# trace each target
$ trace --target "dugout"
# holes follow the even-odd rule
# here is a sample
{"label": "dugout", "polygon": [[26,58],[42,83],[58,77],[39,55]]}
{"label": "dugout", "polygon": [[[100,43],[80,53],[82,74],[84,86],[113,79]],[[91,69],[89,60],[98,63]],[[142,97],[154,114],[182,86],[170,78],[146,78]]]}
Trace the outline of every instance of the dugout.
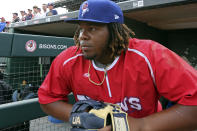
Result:
{"label": "dugout", "polygon": [[1,67],[0,68],[3,75],[3,80],[8,84],[11,86],[12,90],[23,88],[20,86],[23,86],[27,84],[34,86],[39,87],[39,86],[45,77],[48,72],[51,63],[54,57],[56,56],[62,51],[74,44],[72,38],[65,37],[61,37],[36,35],[23,34],[11,33],[0,33],[0,63]]}
{"label": "dugout", "polygon": [[[64,37],[47,36],[37,35],[24,34],[12,33],[0,33],[0,76],[1,74],[0,81],[0,110],[1,108],[0,130],[8,131],[9,130],[22,130],[26,131],[30,130],[30,122],[28,116],[32,118],[37,118],[39,114],[44,114],[40,111],[39,104],[34,102],[35,103],[28,103],[28,105],[24,106],[20,103],[17,107],[13,102],[25,100],[35,98],[37,97],[37,91],[42,82],[47,74],[51,64],[54,58],[61,52],[70,46],[74,44],[72,38]],[[3,108],[4,104],[9,104],[9,107]],[[16,112],[19,111],[20,108],[21,114],[18,114],[18,117]],[[11,117],[18,118],[16,119],[12,120]],[[35,113],[30,113],[32,109]],[[15,123],[17,125],[10,126]],[[7,128],[1,128],[5,126]]]}
{"label": "dugout", "polygon": [[[127,0],[116,0],[116,1],[122,9],[124,13],[125,18],[125,22],[135,33],[137,38],[147,39],[151,39],[156,41],[166,46],[185,58],[195,67],[197,62],[196,57],[195,48],[196,50],[196,39],[195,35],[197,31],[197,1],[193,0],[187,1],[189,0]],[[73,24],[69,24],[62,21],[66,18],[76,18],[78,14],[78,10],[74,10],[60,15],[52,16],[40,19],[11,24],[10,28],[12,32],[30,34],[35,34],[51,36],[68,37],[72,38],[77,26]],[[79,5],[83,0],[69,0],[68,4],[70,1],[73,4],[76,2],[76,5],[71,6],[77,9]],[[59,4],[66,7],[66,1],[61,1]],[[58,1],[54,4],[58,5]]]}
{"label": "dugout", "polygon": [[[125,23],[136,33],[136,38],[147,39],[151,39],[156,41],[162,44],[170,49],[174,51],[178,54],[190,64],[197,69],[197,42],[196,44],[197,39],[196,35],[197,31],[197,1],[193,0],[187,1],[189,0],[116,0],[116,1],[123,11],[125,19]],[[66,23],[65,24],[64,19],[69,18],[76,18],[78,14],[78,10],[74,10],[60,15],[52,16],[40,19],[33,20],[19,23],[15,23],[11,25],[11,30],[18,33],[39,34],[51,36],[51,35],[63,37],[70,37],[72,38],[77,27],[77,25]],[[83,0],[68,0],[74,4],[75,1],[76,3],[73,9],[77,9],[79,5]],[[64,0],[60,3],[66,6]],[[58,1],[54,4],[58,5]]]}
{"label": "dugout", "polygon": [[[124,0],[126,1],[120,0],[122,1],[118,3],[122,9],[124,13],[125,18],[125,22],[136,34],[135,38],[147,39],[151,39],[156,41],[160,43],[169,48],[177,53],[197,69],[197,36],[196,38],[197,30],[197,1],[193,0],[187,1],[189,0]],[[69,24],[64,22],[64,18],[76,18],[79,11],[75,10],[64,14],[33,20],[23,22],[15,23],[10,24],[10,33],[17,33],[19,42],[23,37],[23,35],[31,36],[54,37],[67,37],[71,40],[78,25]],[[14,49],[14,51],[12,47],[11,53],[13,56],[16,52],[20,58],[23,53],[27,53],[27,59],[31,57],[33,58],[35,54],[25,51],[24,45],[18,46]],[[20,51],[16,48],[20,47],[24,49]],[[8,72],[12,72],[10,69]],[[15,53],[12,52],[15,51]]]}

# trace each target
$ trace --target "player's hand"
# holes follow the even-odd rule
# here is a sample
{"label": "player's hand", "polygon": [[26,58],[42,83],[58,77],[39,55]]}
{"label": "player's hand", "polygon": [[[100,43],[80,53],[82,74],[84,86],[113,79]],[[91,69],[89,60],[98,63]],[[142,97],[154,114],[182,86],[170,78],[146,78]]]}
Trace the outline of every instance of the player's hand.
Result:
{"label": "player's hand", "polygon": [[99,131],[111,131],[111,126],[107,126],[103,128],[98,130]]}
{"label": "player's hand", "polygon": [[127,113],[123,112],[120,107],[120,106],[108,103],[101,102],[93,100],[83,100],[75,103],[73,106],[69,120],[69,121],[71,125],[72,126],[71,131],[81,131],[85,129],[87,131],[94,131],[99,129],[101,131],[112,131],[110,130],[117,131],[129,131],[129,128],[127,118]]}

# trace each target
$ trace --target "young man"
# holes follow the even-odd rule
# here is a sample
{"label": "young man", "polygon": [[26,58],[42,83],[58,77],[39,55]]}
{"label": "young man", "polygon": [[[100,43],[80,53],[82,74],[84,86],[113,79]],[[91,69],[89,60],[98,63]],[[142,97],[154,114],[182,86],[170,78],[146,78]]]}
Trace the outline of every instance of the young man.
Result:
{"label": "young man", "polygon": [[28,9],[28,12],[25,19],[27,20],[31,20],[33,18],[32,9]]}
{"label": "young man", "polygon": [[18,13],[13,13],[13,16],[12,23],[15,23],[20,21],[20,18],[18,17]]}
{"label": "young man", "polygon": [[[4,17],[3,17],[1,18],[0,19],[0,32],[4,32],[6,27],[6,21]],[[1,75],[1,71],[0,73]]]}
{"label": "young man", "polygon": [[34,10],[33,15],[33,19],[38,19],[42,18],[42,15],[39,11],[38,6],[33,6],[33,12]]}
{"label": "young man", "polygon": [[26,21],[26,17],[27,15],[25,11],[20,11],[21,15],[21,19],[19,20],[23,21]]}
{"label": "young man", "polygon": [[[79,27],[76,32],[74,37],[76,45],[62,52],[53,62],[46,78],[38,91],[39,97],[39,101],[43,110],[48,114],[65,121],[69,119],[72,106],[67,103],[67,95],[72,91],[77,101],[81,100],[92,99],[117,104],[119,104],[124,111],[128,113],[129,126],[131,131],[176,131],[197,129],[197,71],[189,65],[176,54],[163,46],[151,40],[143,40],[132,38],[132,31],[124,24],[123,14],[119,6],[113,2],[108,0],[88,0],[81,5],[78,19],[67,20],[70,22],[78,23]],[[167,110],[160,111],[158,102],[161,95],[172,101],[178,103]],[[109,126],[100,130],[110,130]]]}
{"label": "young man", "polygon": [[42,15],[43,13],[43,17],[46,17],[47,11],[47,7],[48,9],[47,4],[42,4],[42,9],[43,11]]}
{"label": "young man", "polygon": [[46,17],[47,16],[57,15],[58,14],[57,10],[54,9],[54,7],[53,3],[49,3],[48,6],[49,12],[46,13]]}

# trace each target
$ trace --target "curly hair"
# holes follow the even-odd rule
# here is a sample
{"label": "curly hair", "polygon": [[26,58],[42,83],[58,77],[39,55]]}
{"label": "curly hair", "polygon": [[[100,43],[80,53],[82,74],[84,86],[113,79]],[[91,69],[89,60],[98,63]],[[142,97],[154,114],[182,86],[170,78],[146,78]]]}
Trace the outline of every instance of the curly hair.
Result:
{"label": "curly hair", "polygon": [[[109,40],[108,47],[107,47],[110,52],[112,52],[111,56],[109,57],[114,58],[115,58],[115,57],[120,55],[122,51],[126,51],[128,47],[129,42],[129,38],[133,37],[136,34],[124,24],[116,23],[111,23],[107,24],[107,25],[109,32],[110,35]],[[80,29],[78,28],[75,33],[74,38],[75,43],[79,50],[80,45],[79,41],[78,37],[79,39],[79,33]]]}

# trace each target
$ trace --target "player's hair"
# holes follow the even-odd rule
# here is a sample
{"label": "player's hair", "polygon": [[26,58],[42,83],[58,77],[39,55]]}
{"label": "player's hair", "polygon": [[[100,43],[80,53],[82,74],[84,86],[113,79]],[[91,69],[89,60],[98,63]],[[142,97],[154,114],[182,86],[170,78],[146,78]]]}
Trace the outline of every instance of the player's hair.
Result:
{"label": "player's hair", "polygon": [[116,23],[109,23],[108,26],[109,31],[110,35],[108,49],[112,52],[111,57],[115,57],[120,55],[122,51],[126,51],[128,47],[129,41],[130,38],[136,34],[124,24]]}
{"label": "player's hair", "polygon": [[[111,57],[114,58],[115,58],[115,57],[120,55],[122,51],[126,51],[128,47],[129,42],[129,38],[130,38],[136,34],[124,24],[116,23],[110,23],[108,24],[107,24],[110,35],[109,40],[108,47],[107,47],[110,52],[112,52]],[[79,33],[80,29],[78,28],[75,33],[74,38],[76,45],[76,47],[77,45],[79,50],[80,45],[79,41],[78,37],[79,39]]]}

